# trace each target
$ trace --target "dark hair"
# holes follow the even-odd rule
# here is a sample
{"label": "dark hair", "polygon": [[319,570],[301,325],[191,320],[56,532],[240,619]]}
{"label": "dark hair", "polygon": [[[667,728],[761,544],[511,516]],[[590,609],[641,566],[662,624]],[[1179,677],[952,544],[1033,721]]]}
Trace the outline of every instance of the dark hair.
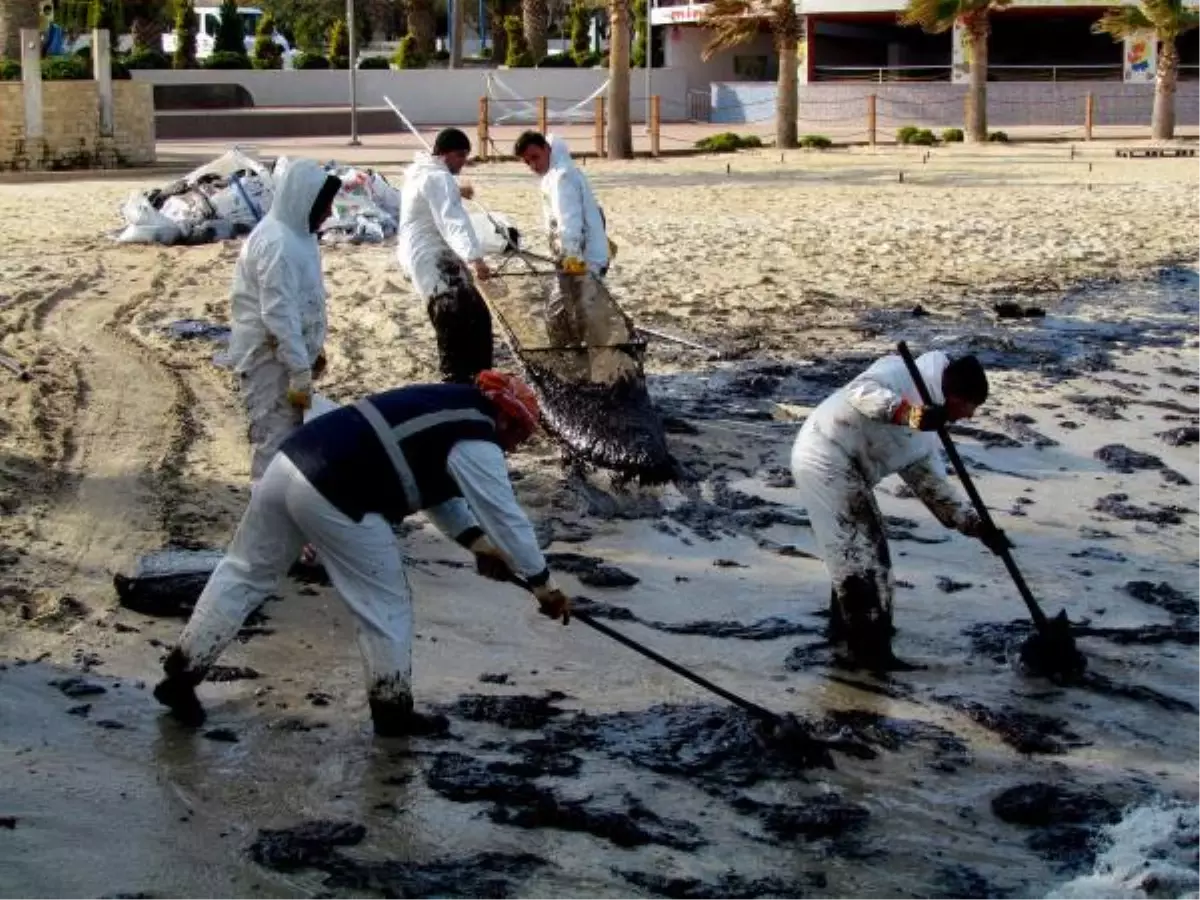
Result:
{"label": "dark hair", "polygon": [[331,175],[327,175],[314,201],[309,213],[309,229],[311,233],[317,233],[321,225],[326,218],[333,202],[342,186],[341,180]]}
{"label": "dark hair", "polygon": [[439,132],[434,141],[433,150],[433,155],[442,155],[453,152],[464,152],[469,153],[471,149],[471,143],[468,137],[462,130],[455,128],[446,128]]}
{"label": "dark hair", "polygon": [[548,148],[548,142],[544,136],[539,132],[532,130],[527,130],[520,135],[517,140],[514,147],[514,155],[520,157],[531,147]]}
{"label": "dark hair", "polygon": [[943,394],[952,395],[978,406],[987,400],[989,388],[987,377],[982,365],[974,355],[969,355],[952,360],[944,372],[942,379]]}

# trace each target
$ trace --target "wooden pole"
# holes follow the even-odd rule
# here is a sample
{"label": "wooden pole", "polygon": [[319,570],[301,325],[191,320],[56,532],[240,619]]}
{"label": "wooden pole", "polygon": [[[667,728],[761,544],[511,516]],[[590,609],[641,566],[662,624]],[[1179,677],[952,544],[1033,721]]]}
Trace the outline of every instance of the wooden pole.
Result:
{"label": "wooden pole", "polygon": [[1095,102],[1094,93],[1088,92],[1085,99],[1085,140],[1091,141],[1093,137],[1094,114]]}
{"label": "wooden pole", "polygon": [[489,155],[489,122],[490,118],[489,99],[486,95],[479,98],[479,106],[477,126],[478,146],[477,156],[482,161],[487,162]]}
{"label": "wooden pole", "polygon": [[877,137],[877,95],[873,93],[868,95],[867,100],[867,123],[868,143],[873,149],[876,145]]}
{"label": "wooden pole", "polygon": [[651,100],[649,131],[651,157],[659,157],[661,148],[660,144],[661,130],[661,99],[659,95],[652,95]]}
{"label": "wooden pole", "polygon": [[594,148],[597,156],[601,158],[605,158],[605,136],[606,132],[605,111],[605,97],[601,96],[596,98],[594,120],[595,118]]}
{"label": "wooden pole", "polygon": [[548,130],[548,114],[547,99],[544,95],[537,98],[537,113],[538,131],[544,135]]}

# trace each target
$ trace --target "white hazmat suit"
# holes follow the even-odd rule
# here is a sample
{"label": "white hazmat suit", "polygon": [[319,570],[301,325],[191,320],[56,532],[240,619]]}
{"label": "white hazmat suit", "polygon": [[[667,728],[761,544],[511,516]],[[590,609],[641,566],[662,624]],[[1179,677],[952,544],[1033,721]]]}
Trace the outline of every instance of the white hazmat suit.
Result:
{"label": "white hazmat suit", "polygon": [[310,213],[328,177],[322,168],[310,159],[283,161],[277,166],[275,192],[271,208],[244,243],[235,268],[232,287],[230,354],[249,421],[249,435],[253,450],[250,478],[256,483],[285,438],[302,423],[303,410],[288,402],[288,390],[311,392],[313,366],[322,350],[326,334],[326,299],[318,240],[310,230]]}
{"label": "white hazmat suit", "polygon": [[466,264],[484,259],[483,247],[463,204],[458,182],[440,157],[419,152],[406,170],[401,195],[397,256],[401,267],[411,281],[418,296],[426,303],[427,311],[436,333],[442,379],[452,382],[470,383],[477,373],[492,366],[493,342],[491,315],[485,302],[476,289]]}
{"label": "white hazmat suit", "polygon": [[552,250],[557,258],[575,258],[583,260],[590,271],[602,276],[609,266],[609,249],[605,223],[601,210],[585,175],[573,162],[566,142],[550,134],[546,139],[550,149],[549,169],[540,181],[545,226],[550,235]]}
{"label": "white hazmat suit", "polygon": [[[791,459],[793,475],[832,581],[831,638],[845,637],[853,650],[859,641],[863,653],[877,652],[890,643],[894,581],[883,521],[872,490],[886,476],[897,473],[945,526],[963,530],[978,524],[975,513],[945,478],[936,432],[920,432],[892,421],[903,401],[913,406],[923,405],[920,395],[900,357],[892,354],[872,364],[866,371],[822,402],[806,420],[795,442]],[[942,377],[950,361],[944,353],[934,351],[922,355],[916,362],[935,404],[944,404]]]}

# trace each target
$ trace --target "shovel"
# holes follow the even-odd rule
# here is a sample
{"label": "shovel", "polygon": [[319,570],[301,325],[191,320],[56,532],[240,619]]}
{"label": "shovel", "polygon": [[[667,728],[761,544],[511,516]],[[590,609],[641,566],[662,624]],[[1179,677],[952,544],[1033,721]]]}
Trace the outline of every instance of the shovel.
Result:
{"label": "shovel", "polygon": [[[1000,548],[999,554],[1032,618],[1036,631],[1023,645],[1020,652],[1023,663],[1032,671],[1069,678],[1080,675],[1086,666],[1086,659],[1076,646],[1065,609],[1052,619],[1048,619],[1037,602],[1016,565],[1008,548]],[[946,430],[943,426],[937,432],[947,455],[985,528],[994,529],[995,525],[966,468]],[[900,341],[897,349],[925,405],[932,405],[933,401],[927,387],[905,342]]]}

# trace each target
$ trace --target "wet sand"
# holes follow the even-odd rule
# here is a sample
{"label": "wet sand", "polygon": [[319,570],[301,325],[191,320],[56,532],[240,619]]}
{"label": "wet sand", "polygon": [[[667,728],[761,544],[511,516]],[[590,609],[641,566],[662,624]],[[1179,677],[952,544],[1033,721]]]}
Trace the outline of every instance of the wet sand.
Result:
{"label": "wet sand", "polygon": [[[1092,868],[1091,837],[1126,811],[1162,797],[1196,802],[1196,492],[1197,456],[1196,275],[1158,269],[1195,260],[1196,170],[1184,161],[1118,161],[1099,152],[1070,162],[1060,148],[934,154],[825,154],[588,166],[621,248],[611,285],[636,320],[716,345],[739,358],[719,363],[665,343],[651,349],[652,392],[672,424],[671,449],[702,478],[699,495],[615,489],[603,475],[567,476],[546,440],[513,459],[518,491],[551,551],[594,557],[639,579],[621,588],[561,579],[617,628],[771,709],[796,713],[818,733],[870,747],[874,759],[834,753],[835,769],[788,770],[747,742],[746,721],[684,681],[582,627],[547,624],[519,591],[479,581],[464,555],[417,518],[404,532],[416,605],[418,704],[449,715],[450,735],[402,742],[371,738],[351,622],[331,588],[290,581],[221,664],[249,668],[201,688],[211,721],[196,735],[165,721],[147,691],[180,624],[119,608],[111,576],[164,544],[221,547],[248,499],[244,421],[210,342],[170,340],[159,327],[183,316],[222,322],[236,244],[194,248],[118,247],[104,238],[130,185],[106,181],[0,187],[9,218],[0,227],[0,347],[30,367],[32,382],[0,377],[0,586],[4,807],[0,809],[0,894],[301,896],[366,894],[580,896],[1041,896]],[[1000,564],[968,540],[946,532],[892,479],[879,489],[896,559],[898,654],[928,667],[884,681],[833,667],[819,637],[828,583],[784,468],[803,412],[900,337],[917,348],[975,349],[993,368],[994,399],[960,444],[1037,597],[1083,626],[1090,681],[1068,689],[1019,675],[1007,661],[1024,611]],[[326,393],[338,400],[432,375],[433,336],[385,246],[326,249],[331,325]],[[523,171],[503,165],[472,170],[481,199],[536,232],[537,196]],[[348,846],[258,837],[318,819],[366,828],[323,830]],[[1042,306],[1045,319],[996,320],[994,303]],[[1052,801],[1004,792],[1029,784],[1064,788]]]}

